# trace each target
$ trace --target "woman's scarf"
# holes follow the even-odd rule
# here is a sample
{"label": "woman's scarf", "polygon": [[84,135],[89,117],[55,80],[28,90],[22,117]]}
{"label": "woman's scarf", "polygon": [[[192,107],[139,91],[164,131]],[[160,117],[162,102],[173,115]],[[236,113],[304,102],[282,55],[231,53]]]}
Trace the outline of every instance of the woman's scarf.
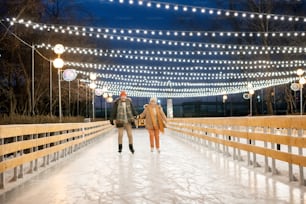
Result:
{"label": "woman's scarf", "polygon": [[[164,132],[164,128],[163,119],[160,112],[160,107],[157,105],[148,105],[148,108],[151,118],[154,129],[159,129],[163,134]],[[156,108],[156,119],[154,116],[154,112],[153,108]]]}

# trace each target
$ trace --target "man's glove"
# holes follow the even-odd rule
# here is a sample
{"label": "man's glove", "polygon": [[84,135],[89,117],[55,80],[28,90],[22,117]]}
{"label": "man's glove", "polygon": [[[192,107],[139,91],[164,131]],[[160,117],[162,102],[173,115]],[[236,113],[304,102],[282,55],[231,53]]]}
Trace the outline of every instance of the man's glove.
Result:
{"label": "man's glove", "polygon": [[110,124],[113,125],[114,125],[114,124],[113,120],[110,120]]}

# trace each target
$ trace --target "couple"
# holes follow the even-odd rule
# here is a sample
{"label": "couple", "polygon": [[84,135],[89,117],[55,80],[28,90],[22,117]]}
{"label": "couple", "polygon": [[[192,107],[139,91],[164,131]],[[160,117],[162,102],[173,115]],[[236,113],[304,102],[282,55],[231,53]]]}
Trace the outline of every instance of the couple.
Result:
{"label": "couple", "polygon": [[135,151],[133,145],[132,124],[135,123],[135,117],[140,118],[145,118],[146,126],[148,130],[150,138],[150,144],[152,153],[154,149],[154,142],[158,153],[160,152],[159,135],[160,131],[164,133],[165,124],[167,120],[166,116],[163,111],[161,106],[157,104],[157,98],[151,98],[149,104],[144,105],[144,110],[139,116],[136,112],[131,99],[127,97],[126,91],[121,91],[120,97],[115,100],[112,110],[110,118],[110,123],[118,128],[118,152],[121,153],[122,151],[122,144],[123,130],[125,129],[127,133],[129,142],[129,149],[133,155]]}

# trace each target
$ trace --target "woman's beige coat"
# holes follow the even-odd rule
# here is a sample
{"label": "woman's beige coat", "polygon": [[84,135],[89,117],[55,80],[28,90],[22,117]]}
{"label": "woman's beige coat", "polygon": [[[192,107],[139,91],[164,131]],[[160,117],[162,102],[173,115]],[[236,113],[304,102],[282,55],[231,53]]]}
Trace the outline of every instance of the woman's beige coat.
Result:
{"label": "woman's beige coat", "polygon": [[[139,115],[141,119],[142,118],[145,118],[145,127],[148,129],[154,129],[151,114],[150,116],[149,106],[154,107],[154,106],[156,107],[156,111],[159,111],[160,113],[161,118],[165,123],[167,122],[167,118],[164,112],[163,111],[162,107],[159,105],[152,104],[148,104],[144,106],[146,107],[145,108],[143,112]],[[158,128],[161,129],[161,127]]]}

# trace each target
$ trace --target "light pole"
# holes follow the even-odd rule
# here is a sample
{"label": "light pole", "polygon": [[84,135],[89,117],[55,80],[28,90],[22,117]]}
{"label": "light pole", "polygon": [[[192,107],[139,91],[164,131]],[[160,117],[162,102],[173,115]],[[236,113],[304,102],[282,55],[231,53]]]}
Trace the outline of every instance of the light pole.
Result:
{"label": "light pole", "polygon": [[303,95],[302,90],[303,92],[302,88],[303,90],[303,84],[305,84],[306,82],[305,78],[301,76],[304,74],[304,70],[302,69],[298,69],[297,72],[296,72],[299,77],[299,81],[300,97],[300,115],[303,115],[303,98],[302,100]]}
{"label": "light pole", "polygon": [[226,116],[226,101],[228,98],[228,97],[225,93],[222,98],[223,100],[223,104],[224,108],[223,106],[224,112],[224,116]]}
{"label": "light pole", "polygon": [[256,92],[252,89],[250,90],[249,91],[250,105],[250,116],[252,116],[252,100],[253,94]]}
{"label": "light pole", "polygon": [[88,86],[89,85],[85,84],[85,117],[88,118],[89,117],[88,104],[87,98],[88,94],[87,92]]}
{"label": "light pole", "polygon": [[96,78],[96,74],[94,73],[90,73],[90,81],[91,79],[90,87],[92,90],[92,112],[93,122],[95,119],[95,100],[94,102],[95,98],[95,92],[96,84],[95,82]]}
{"label": "light pole", "polygon": [[77,75],[77,73],[75,69],[66,69],[63,73],[62,78],[66,81],[68,81],[69,85],[68,93],[69,91],[68,98],[68,115],[71,116],[70,107],[71,96],[70,87],[71,89],[70,84],[70,82],[76,79]]}
{"label": "light pole", "polygon": [[107,102],[105,98],[105,120],[107,120]]}
{"label": "light pole", "polygon": [[250,116],[252,116],[252,99],[253,95],[255,92],[253,88],[253,85],[250,83],[248,83],[247,87],[248,85],[249,94],[248,92],[248,97],[250,100]]}
{"label": "light pole", "polygon": [[250,89],[248,93],[244,93],[243,96],[244,99],[248,100],[249,98],[250,102],[250,111],[249,116],[252,116],[252,98],[255,91],[252,89]]}
{"label": "light pole", "polygon": [[78,89],[77,96],[77,116],[79,116],[79,104],[80,92],[79,94],[80,90],[80,81],[78,78],[78,84],[77,85]]}
{"label": "light pole", "polygon": [[32,114],[35,115],[35,111],[34,106],[35,105],[34,100],[34,87],[35,89],[34,85],[34,81],[35,73],[34,74],[35,68],[35,47],[36,46],[32,45]]}
{"label": "light pole", "polygon": [[113,101],[112,94],[110,93],[105,92],[103,93],[103,97],[105,100],[105,120],[107,120],[107,103],[111,103]]}
{"label": "light pole", "polygon": [[[96,89],[95,90],[95,95],[100,97],[103,93],[102,89],[98,88]],[[101,99],[101,114],[102,112],[102,108],[103,110],[102,103],[102,96]]]}
{"label": "light pole", "polygon": [[53,61],[53,66],[58,69],[58,77],[59,99],[59,119],[61,123],[62,121],[62,114],[61,97],[61,69],[64,65],[64,62],[60,57],[61,54],[64,53],[64,46],[60,44],[56,44],[54,48],[54,52],[59,56],[54,60]]}
{"label": "light pole", "polygon": [[52,116],[52,96],[53,98],[52,93],[52,61],[50,58],[49,69],[49,73],[50,71],[49,75],[50,77],[49,81],[50,85],[49,83],[50,89],[50,94],[49,92],[50,97],[49,101],[50,100],[49,104],[50,102],[50,116]]}

